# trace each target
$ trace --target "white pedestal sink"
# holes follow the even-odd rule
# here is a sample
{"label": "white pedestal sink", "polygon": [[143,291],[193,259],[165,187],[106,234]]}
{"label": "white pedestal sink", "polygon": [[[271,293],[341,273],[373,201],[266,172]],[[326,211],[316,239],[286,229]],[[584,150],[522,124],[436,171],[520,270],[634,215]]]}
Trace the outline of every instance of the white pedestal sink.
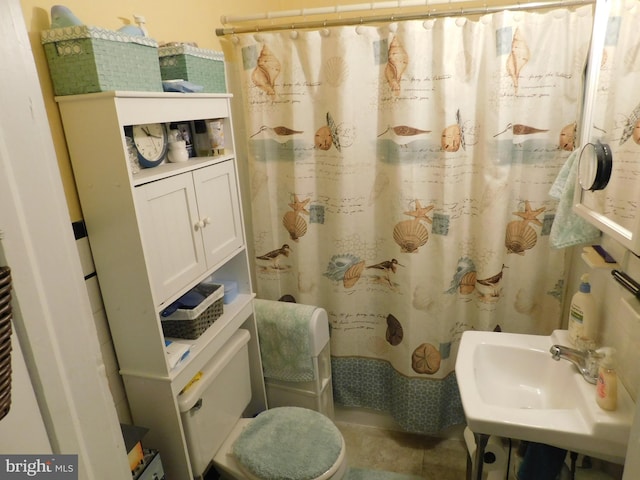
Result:
{"label": "white pedestal sink", "polygon": [[475,434],[492,435],[542,443],[622,464],[624,460],[635,407],[634,403],[622,383],[618,381],[618,409],[612,412],[602,410],[596,403],[595,385],[588,383],[573,364],[566,360],[554,361],[549,351],[553,344],[570,345],[566,331],[557,330],[550,336],[544,336],[490,332],[467,331],[462,336],[455,369],[463,406],[468,426]]}

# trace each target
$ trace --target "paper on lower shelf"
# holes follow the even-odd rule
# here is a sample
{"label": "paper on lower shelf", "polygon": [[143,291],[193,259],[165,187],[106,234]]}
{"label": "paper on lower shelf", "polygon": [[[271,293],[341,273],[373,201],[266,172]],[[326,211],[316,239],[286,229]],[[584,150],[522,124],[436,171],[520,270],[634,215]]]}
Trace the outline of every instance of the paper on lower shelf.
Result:
{"label": "paper on lower shelf", "polygon": [[165,339],[165,350],[168,357],[169,366],[172,370],[189,355],[191,347],[191,343],[184,342],[177,340],[169,339]]}

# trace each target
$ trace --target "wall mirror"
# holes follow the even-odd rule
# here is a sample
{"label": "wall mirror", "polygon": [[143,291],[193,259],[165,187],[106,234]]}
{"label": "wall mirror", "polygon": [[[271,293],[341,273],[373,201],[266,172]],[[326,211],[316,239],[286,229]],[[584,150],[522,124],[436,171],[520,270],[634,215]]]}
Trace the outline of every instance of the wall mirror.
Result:
{"label": "wall mirror", "polygon": [[[603,188],[589,188],[589,179],[581,179],[576,191],[574,210],[582,217],[635,253],[640,255],[640,130],[640,0],[597,0],[594,25],[587,69],[585,99],[580,136],[582,150],[585,146],[602,144],[609,146],[612,166],[610,177]],[[590,167],[586,162],[580,167],[587,176],[594,175],[595,164]]]}

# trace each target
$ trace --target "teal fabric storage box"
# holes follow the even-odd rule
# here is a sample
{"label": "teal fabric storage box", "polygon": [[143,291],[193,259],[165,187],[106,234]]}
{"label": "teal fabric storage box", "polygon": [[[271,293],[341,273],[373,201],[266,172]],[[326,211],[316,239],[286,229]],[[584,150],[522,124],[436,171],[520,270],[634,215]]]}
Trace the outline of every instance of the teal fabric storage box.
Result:
{"label": "teal fabric storage box", "polygon": [[158,59],[158,43],[149,37],[132,36],[101,28],[83,25],[46,30],[40,33],[53,83],[54,93],[59,96],[117,90],[163,92]]}
{"label": "teal fabric storage box", "polygon": [[225,74],[224,56],[222,52],[202,49],[187,45],[178,46],[167,46],[159,48],[159,59],[162,80],[186,80],[194,84],[203,86],[203,92],[210,93],[227,93]]}

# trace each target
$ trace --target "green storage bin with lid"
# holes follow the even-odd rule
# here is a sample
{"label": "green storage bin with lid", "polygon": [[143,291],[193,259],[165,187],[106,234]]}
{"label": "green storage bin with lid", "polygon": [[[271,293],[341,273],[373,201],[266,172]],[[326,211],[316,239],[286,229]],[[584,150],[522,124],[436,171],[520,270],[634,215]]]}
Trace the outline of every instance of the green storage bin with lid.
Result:
{"label": "green storage bin with lid", "polygon": [[158,59],[158,44],[153,38],[128,35],[98,27],[82,25],[41,31],[41,39],[45,52],[53,84],[55,94],[59,96],[117,90],[163,92]]}
{"label": "green storage bin with lid", "polygon": [[167,45],[159,48],[159,60],[162,80],[185,80],[197,85],[201,85],[205,93],[227,93],[225,73],[224,54],[216,51],[203,49],[187,45]]}

